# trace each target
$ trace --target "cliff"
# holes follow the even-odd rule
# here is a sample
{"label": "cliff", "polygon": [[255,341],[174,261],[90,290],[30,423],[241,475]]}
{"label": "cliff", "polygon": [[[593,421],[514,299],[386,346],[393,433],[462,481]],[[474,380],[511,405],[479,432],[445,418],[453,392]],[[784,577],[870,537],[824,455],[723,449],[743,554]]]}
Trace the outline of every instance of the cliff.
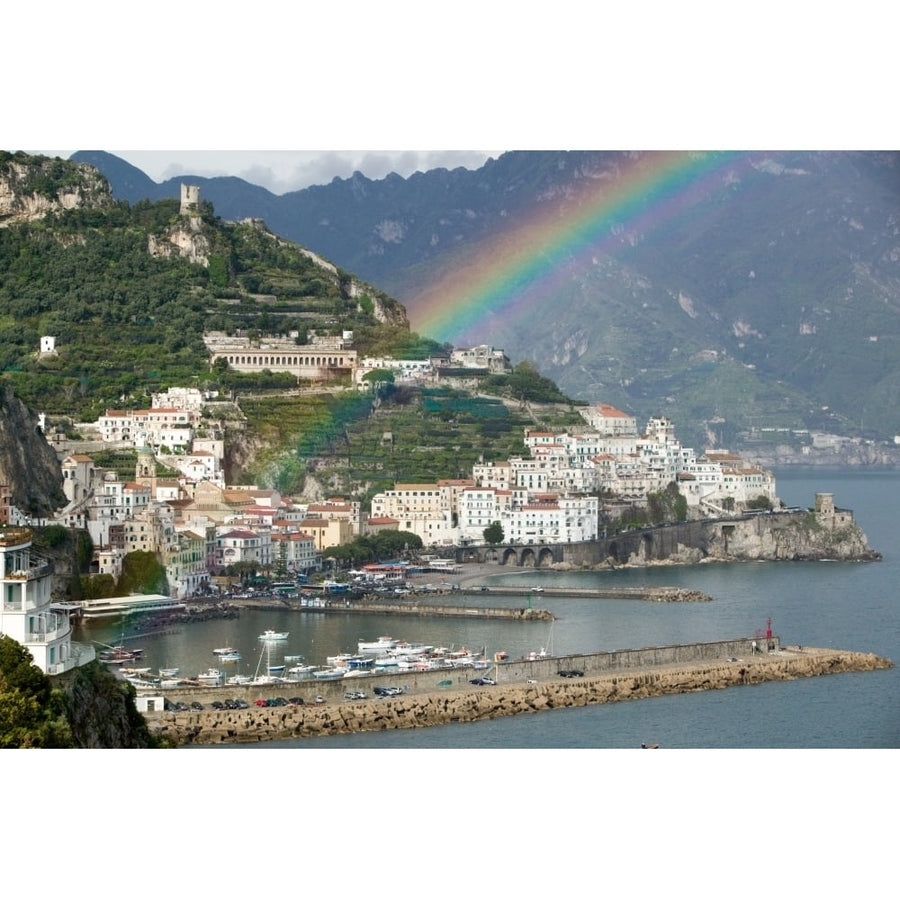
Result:
{"label": "cliff", "polygon": [[44,516],[65,505],[66,499],[62,489],[62,471],[55,452],[42,433],[37,419],[13,393],[7,385],[0,388],[0,483],[11,486],[11,503],[27,515],[38,517]]}
{"label": "cliff", "polygon": [[90,165],[48,158],[0,152],[0,226],[40,219],[49,213],[84,207],[109,207],[114,203],[107,180],[100,172]]}

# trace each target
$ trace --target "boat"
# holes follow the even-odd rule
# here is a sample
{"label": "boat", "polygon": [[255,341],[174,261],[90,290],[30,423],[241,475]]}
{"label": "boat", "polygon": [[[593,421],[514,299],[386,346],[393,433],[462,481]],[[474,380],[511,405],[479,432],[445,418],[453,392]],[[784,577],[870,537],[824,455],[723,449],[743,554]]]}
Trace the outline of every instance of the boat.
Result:
{"label": "boat", "polygon": [[289,632],[276,632],[270,629],[265,631],[263,634],[259,635],[259,640],[265,642],[284,641],[288,640]]}
{"label": "boat", "polygon": [[220,662],[225,663],[234,663],[240,661],[242,658],[242,653],[235,651],[219,655]]}
{"label": "boat", "polygon": [[99,661],[112,665],[122,665],[136,660],[142,655],[143,650],[128,649],[123,646],[119,645],[100,652],[98,655]]}
{"label": "boat", "polygon": [[157,671],[162,678],[173,678],[178,675],[180,671],[178,667],[169,667],[167,668],[161,668]]}
{"label": "boat", "polygon": [[384,635],[373,641],[358,641],[358,653],[376,653],[394,649],[398,643],[390,636]]}
{"label": "boat", "polygon": [[313,673],[313,677],[318,680],[337,680],[343,678],[348,670],[343,668],[336,668],[322,668],[316,669]]}
{"label": "boat", "polygon": [[374,668],[399,668],[399,660],[395,657],[382,656],[375,659],[374,664]]}
{"label": "boat", "polygon": [[210,668],[204,673],[198,674],[197,679],[201,684],[211,686],[218,686],[222,684],[224,680],[224,674],[221,670],[214,668]]}
{"label": "boat", "polygon": [[[278,683],[282,683],[286,680],[280,675],[284,670],[284,665],[271,665],[271,647],[272,641],[264,641],[263,646],[254,676],[247,684],[256,686],[269,685]],[[261,674],[264,656],[266,661],[266,674]]]}
{"label": "boat", "polygon": [[236,652],[237,652],[235,648],[228,646],[217,648],[213,648],[213,653],[219,656],[221,656]]}
{"label": "boat", "polygon": [[304,656],[299,654],[293,655],[286,655],[283,657],[285,664],[296,663],[300,663],[304,661]]}
{"label": "boat", "polygon": [[230,685],[242,685],[249,684],[251,680],[250,676],[237,674],[227,678],[226,683]]}
{"label": "boat", "polygon": [[310,676],[317,668],[315,665],[309,665],[300,664],[289,667],[285,673],[293,678],[301,678]]}

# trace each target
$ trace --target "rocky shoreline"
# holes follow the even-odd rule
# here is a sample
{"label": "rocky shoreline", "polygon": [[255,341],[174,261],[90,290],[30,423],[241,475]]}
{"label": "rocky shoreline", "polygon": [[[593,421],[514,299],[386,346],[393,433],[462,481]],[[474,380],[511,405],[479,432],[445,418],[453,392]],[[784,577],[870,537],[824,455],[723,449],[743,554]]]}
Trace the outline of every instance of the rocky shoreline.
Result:
{"label": "rocky shoreline", "polygon": [[254,707],[244,710],[147,713],[148,726],[162,740],[176,746],[238,744],[478,721],[499,717],[635,699],[832,674],[892,668],[894,663],[870,653],[817,648],[795,647],[746,658],[645,667],[570,679],[554,678],[533,682],[500,683],[494,686],[445,688],[370,700],[281,707]]}

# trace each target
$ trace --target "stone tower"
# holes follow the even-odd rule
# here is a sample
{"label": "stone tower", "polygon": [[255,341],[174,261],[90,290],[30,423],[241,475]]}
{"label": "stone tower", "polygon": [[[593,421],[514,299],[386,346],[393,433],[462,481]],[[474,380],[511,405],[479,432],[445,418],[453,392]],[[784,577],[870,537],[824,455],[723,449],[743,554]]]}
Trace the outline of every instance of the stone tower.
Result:
{"label": "stone tower", "polygon": [[136,482],[150,488],[151,496],[151,500],[156,500],[156,482],[157,478],[156,461],[153,451],[147,447],[138,448],[135,478]]}
{"label": "stone tower", "polygon": [[181,185],[180,214],[184,216],[195,215],[199,211],[200,193],[200,187],[183,183]]}

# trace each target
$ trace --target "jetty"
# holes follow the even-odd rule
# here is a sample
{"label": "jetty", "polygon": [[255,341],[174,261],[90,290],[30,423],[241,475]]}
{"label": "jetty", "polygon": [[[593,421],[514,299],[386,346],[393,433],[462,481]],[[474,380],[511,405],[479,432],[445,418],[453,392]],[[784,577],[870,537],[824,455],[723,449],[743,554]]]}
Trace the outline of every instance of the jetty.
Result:
{"label": "jetty", "polygon": [[[367,678],[352,678],[353,688],[364,691],[366,698],[349,700],[343,695],[349,685],[346,679],[328,684],[304,682],[266,686],[266,697],[292,696],[293,702],[283,706],[255,706],[258,689],[233,686],[179,692],[177,699],[203,703],[203,711],[163,712],[161,696],[143,704],[149,728],[162,739],[177,746],[246,743],[479,721],[516,714],[547,712],[558,709],[817,676],[893,668],[893,662],[870,653],[825,648],[783,647],[774,635],[764,642],[751,637],[717,642],[535,659],[509,660],[495,664],[491,671],[495,685],[471,685],[470,674],[438,672],[379,676],[377,685],[396,685],[401,691],[393,696],[374,697]],[[244,697],[250,704],[248,709],[212,710],[207,704],[222,696]]]}
{"label": "jetty", "polygon": [[597,587],[581,588],[546,586],[512,586],[504,584],[495,586],[487,585],[476,586],[466,585],[459,590],[465,595],[479,595],[487,592],[513,596],[540,596],[597,599],[636,599],[657,602],[707,602],[714,600],[712,596],[696,590],[667,586],[651,587],[621,587],[609,588]]}

